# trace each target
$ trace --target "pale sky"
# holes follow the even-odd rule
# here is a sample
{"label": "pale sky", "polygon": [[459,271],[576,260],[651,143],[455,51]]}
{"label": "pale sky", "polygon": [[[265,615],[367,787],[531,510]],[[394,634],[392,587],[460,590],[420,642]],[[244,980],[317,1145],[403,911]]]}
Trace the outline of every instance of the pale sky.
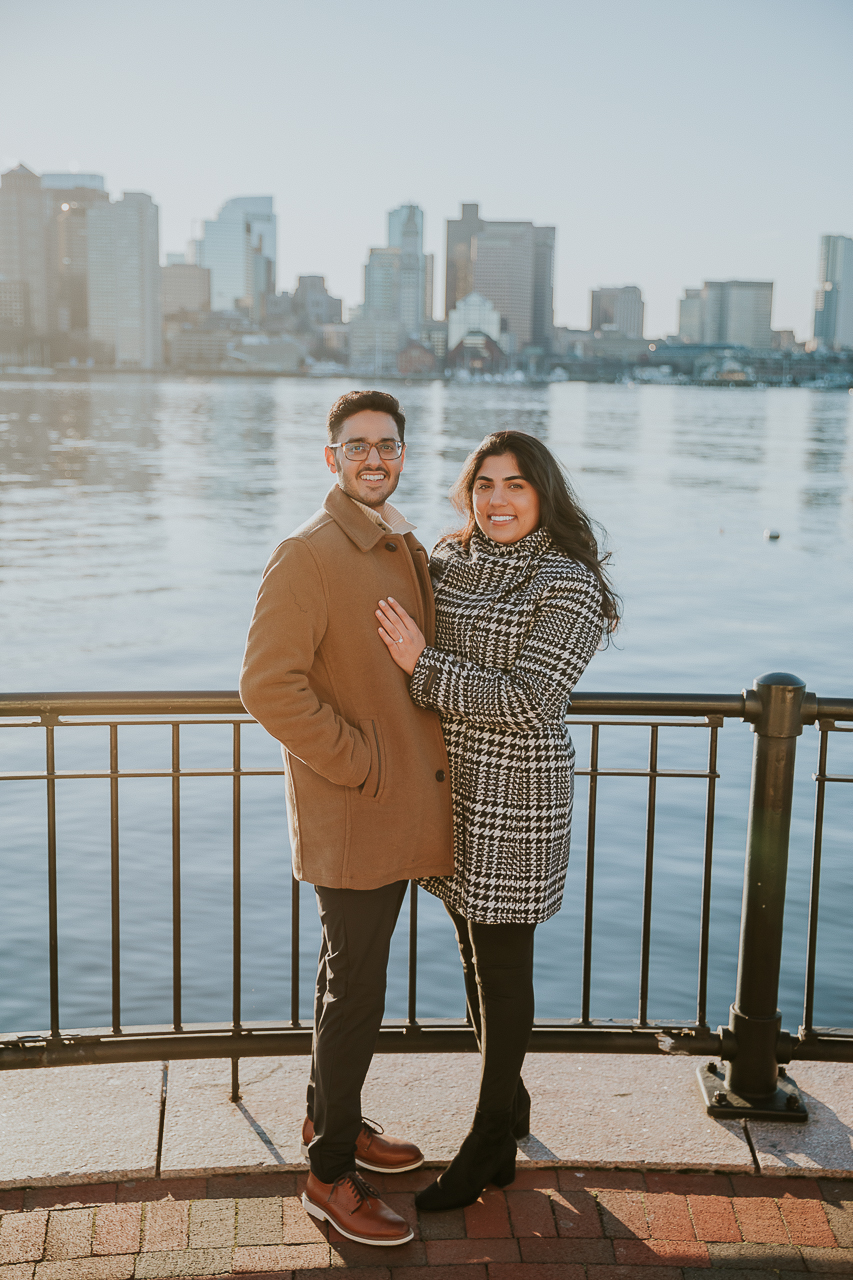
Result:
{"label": "pale sky", "polygon": [[406,201],[425,210],[425,248],[436,253],[436,316],[443,315],[445,218],[458,216],[460,202],[478,202],[485,219],[521,219],[557,226],[555,319],[575,327],[588,326],[590,288],[637,283],[645,294],[647,336],[674,332],[681,293],[707,279],[772,279],[775,283],[773,325],[810,337],[820,234],[853,234],[853,3],[849,0],[524,0],[429,0],[142,0],[0,0],[0,167],[22,162],[37,172],[72,169],[102,173],[114,198],[124,190],[148,191],[161,209],[161,251],[181,251],[195,226],[234,195],[273,194],[278,218],[278,288],[292,289],[298,274],[324,274],[330,291],[351,305],[361,301],[367,249],[385,243],[385,212]]}

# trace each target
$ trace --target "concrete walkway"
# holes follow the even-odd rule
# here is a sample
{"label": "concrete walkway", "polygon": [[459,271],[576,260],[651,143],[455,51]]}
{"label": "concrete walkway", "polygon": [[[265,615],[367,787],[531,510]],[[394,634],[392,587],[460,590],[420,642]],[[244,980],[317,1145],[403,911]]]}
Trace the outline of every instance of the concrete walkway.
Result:
{"label": "concrete walkway", "polygon": [[[229,1101],[228,1062],[153,1064],[0,1073],[0,1280],[116,1280],[133,1277],[273,1276],[317,1280],[322,1271],[374,1280],[687,1280],[708,1271],[724,1280],[745,1280],[757,1270],[784,1277],[809,1271],[853,1277],[853,1097],[848,1066],[802,1063],[791,1073],[806,1094],[811,1117],[807,1125],[718,1123],[704,1114],[694,1079],[695,1061],[683,1058],[530,1055],[524,1073],[534,1099],[533,1134],[521,1144],[517,1181],[503,1193],[491,1188],[468,1211],[417,1217],[413,1193],[435,1174],[429,1169],[374,1182],[415,1228],[416,1240],[395,1250],[350,1245],[306,1216],[298,1199],[305,1168],[298,1149],[307,1063],[304,1059],[254,1059],[241,1062],[241,1103]],[[450,1158],[467,1130],[476,1092],[478,1061],[474,1054],[377,1056],[364,1092],[365,1113],[419,1143],[434,1166]]]}

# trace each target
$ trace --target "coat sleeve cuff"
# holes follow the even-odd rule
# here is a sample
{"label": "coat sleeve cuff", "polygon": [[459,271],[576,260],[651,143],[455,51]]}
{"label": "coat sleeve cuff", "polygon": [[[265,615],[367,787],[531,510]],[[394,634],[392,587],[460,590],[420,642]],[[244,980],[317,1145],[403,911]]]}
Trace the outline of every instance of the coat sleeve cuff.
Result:
{"label": "coat sleeve cuff", "polygon": [[427,708],[434,706],[430,696],[434,691],[443,667],[443,656],[438,650],[427,646],[420,655],[410,679],[409,688],[412,699],[419,706]]}

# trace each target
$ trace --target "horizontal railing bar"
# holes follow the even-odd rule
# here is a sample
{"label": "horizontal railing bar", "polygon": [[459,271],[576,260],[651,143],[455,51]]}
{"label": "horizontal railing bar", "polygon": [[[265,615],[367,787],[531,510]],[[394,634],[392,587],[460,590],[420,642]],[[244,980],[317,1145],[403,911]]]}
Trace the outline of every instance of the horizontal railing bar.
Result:
{"label": "horizontal railing bar", "polygon": [[[0,781],[27,780],[44,780],[49,777],[59,779],[159,778],[280,776],[282,772],[282,768],[261,770],[242,769],[238,771],[226,770],[132,771],[128,770],[75,772],[71,771],[57,771],[51,774],[43,772],[0,773]],[[587,769],[575,769],[575,776],[658,778],[719,778],[721,774],[704,771],[605,769],[592,771]],[[828,781],[853,781],[853,778],[839,777],[827,777]]]}
{"label": "horizontal railing bar", "polygon": [[[0,693],[0,716],[39,715],[44,716],[73,715],[196,714],[247,715],[237,691],[101,691]],[[707,715],[753,719],[759,710],[753,704],[754,694],[714,694],[579,692],[573,694],[571,715]],[[805,719],[853,720],[853,698],[818,698],[809,694]]]}
{"label": "horizontal railing bar", "polygon": [[151,718],[158,713],[144,719],[131,719],[115,713],[108,719],[89,719],[78,717],[67,720],[51,717],[46,720],[36,720],[18,721],[13,718],[0,722],[0,728],[44,728],[46,721],[58,728],[73,727],[108,727],[117,722],[123,727],[169,727],[178,723],[181,727],[190,726],[217,726],[250,725],[257,722],[248,715],[223,719],[192,719],[165,713],[159,718]]}
{"label": "horizontal railing bar", "polygon": [[845,698],[818,698],[817,703],[817,719],[838,720],[853,720],[853,699]]}
{"label": "horizontal railing bar", "polygon": [[818,774],[813,774],[812,777],[815,782],[853,782],[853,775],[840,775]]}
{"label": "horizontal railing bar", "polygon": [[[160,1035],[87,1038],[59,1037],[5,1044],[0,1049],[0,1070],[129,1062],[192,1059],[303,1055],[311,1052],[311,1029],[308,1025],[296,1029],[284,1028],[261,1032],[225,1030],[200,1034],[187,1032]],[[535,1025],[528,1052],[650,1054],[661,1056],[721,1057],[723,1037],[707,1028],[555,1025]],[[380,1031],[376,1052],[386,1053],[427,1052],[478,1052],[473,1029],[463,1022],[435,1024],[385,1024]],[[791,1041],[791,1061],[853,1061],[853,1036],[814,1035]]]}
{"label": "horizontal railing bar", "polygon": [[51,774],[34,772],[10,773],[0,772],[0,780],[44,780],[48,777],[58,779],[160,778],[219,777],[281,776],[282,768],[259,770],[215,770],[139,771],[97,771],[87,772],[57,771]]}
{"label": "horizontal railing bar", "polygon": [[[0,1070],[162,1060],[304,1055],[310,1053],[312,1032],[310,1023],[298,1028],[278,1027],[271,1029],[221,1029],[202,1032],[164,1030],[162,1034],[83,1036],[29,1037],[0,1044]],[[634,1025],[536,1023],[531,1036],[529,1052],[617,1053],[668,1056],[721,1057],[724,1038],[708,1028],[682,1024],[667,1027],[654,1023],[641,1027]],[[425,1052],[478,1052],[473,1030],[467,1023],[436,1019],[433,1023],[384,1023],[378,1039],[377,1051],[386,1053]],[[853,1062],[853,1034],[839,1035],[813,1033],[804,1038],[791,1038],[790,1057],[792,1061],[830,1061]]]}
{"label": "horizontal railing bar", "polygon": [[[290,1056],[310,1053],[312,1032],[310,1023],[295,1029],[280,1027],[270,1030],[226,1029],[201,1033],[188,1031],[139,1036],[126,1032],[121,1036],[83,1037],[64,1036],[0,1044],[0,1070],[131,1061],[160,1061],[164,1059],[238,1058],[250,1056]],[[703,1056],[720,1055],[721,1037],[706,1028],[616,1025],[536,1024],[529,1045],[529,1052],[603,1052]],[[432,1023],[385,1023],[380,1032],[376,1051],[385,1053],[426,1052],[478,1052],[474,1031],[466,1022],[436,1021]]]}
{"label": "horizontal railing bar", "polygon": [[191,714],[248,715],[236,691],[96,691],[88,692],[0,693],[0,715],[136,715],[148,712],[152,714]]}
{"label": "horizontal railing bar", "polygon": [[[219,726],[257,723],[248,715],[223,719],[198,719],[181,717],[165,712],[161,713],[154,712],[144,719],[132,719],[116,713],[109,719],[90,719],[76,716],[72,719],[60,719],[51,715],[48,722],[60,728],[71,727],[108,727],[118,720],[123,727],[167,727],[178,722],[182,726]],[[703,716],[685,720],[660,719],[654,720],[599,715],[596,719],[579,719],[568,714],[564,722],[574,727],[587,727],[597,724],[607,727],[683,727],[695,729],[707,729],[715,726],[712,722],[720,718]],[[43,728],[47,721],[41,719],[21,721],[9,716],[0,707],[0,715],[6,715],[5,721],[0,721],[0,729]],[[853,732],[853,729],[836,728],[836,732]],[[69,711],[62,715],[72,715]]]}
{"label": "horizontal railing bar", "polygon": [[565,723],[573,728],[597,725],[604,727],[661,727],[672,728],[683,727],[695,729],[707,729],[712,728],[719,717],[705,717],[686,720],[624,718],[613,718],[601,715],[593,719],[578,719],[570,714],[565,717]]}
{"label": "horizontal railing bar", "polygon": [[[121,1028],[121,1039],[169,1038],[178,1034],[207,1035],[214,1036],[233,1032],[243,1035],[264,1034],[295,1030],[291,1021],[247,1020],[236,1027],[230,1022],[186,1022],[177,1029],[173,1023],[126,1025]],[[636,1018],[617,1019],[568,1017],[535,1019],[534,1027],[552,1029],[587,1027],[600,1030],[648,1030],[667,1032],[675,1030],[679,1034],[692,1034],[695,1029],[705,1030],[703,1025],[690,1020],[649,1020],[642,1027]],[[405,1018],[383,1020],[383,1027],[418,1025],[422,1030],[437,1027],[470,1027],[469,1021],[452,1017],[423,1017],[411,1023]],[[67,1028],[59,1030],[54,1037],[70,1042],[97,1041],[108,1039],[115,1033],[107,1026],[80,1028]],[[51,1034],[44,1029],[34,1033],[0,1033],[0,1054],[7,1047],[27,1043],[43,1043]],[[297,1030],[312,1030],[313,1022],[310,1018],[299,1023]],[[829,1028],[819,1028],[823,1033]]]}
{"label": "horizontal railing bar", "polygon": [[712,778],[719,779],[721,775],[717,773],[710,773],[706,771],[671,770],[661,769],[607,769],[593,770],[579,768],[574,771],[576,776],[595,776],[599,777],[610,776],[614,777],[665,778],[698,778],[707,779]]}
{"label": "horizontal railing bar", "polygon": [[[76,715],[193,714],[248,715],[236,691],[128,691],[106,692],[0,693],[0,715]],[[746,708],[743,694],[593,693],[574,692],[571,714],[640,715],[716,715],[742,717]]]}

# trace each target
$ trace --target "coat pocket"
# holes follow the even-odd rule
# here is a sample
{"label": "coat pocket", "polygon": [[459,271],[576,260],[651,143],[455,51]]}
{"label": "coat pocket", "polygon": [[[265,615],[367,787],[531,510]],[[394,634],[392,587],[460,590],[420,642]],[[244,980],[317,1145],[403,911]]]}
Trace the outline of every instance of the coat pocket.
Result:
{"label": "coat pocket", "polygon": [[378,719],[361,719],[358,725],[364,734],[370,748],[371,762],[368,774],[360,789],[361,796],[365,799],[375,801],[380,799],[385,788],[387,776],[387,758],[382,734]]}

